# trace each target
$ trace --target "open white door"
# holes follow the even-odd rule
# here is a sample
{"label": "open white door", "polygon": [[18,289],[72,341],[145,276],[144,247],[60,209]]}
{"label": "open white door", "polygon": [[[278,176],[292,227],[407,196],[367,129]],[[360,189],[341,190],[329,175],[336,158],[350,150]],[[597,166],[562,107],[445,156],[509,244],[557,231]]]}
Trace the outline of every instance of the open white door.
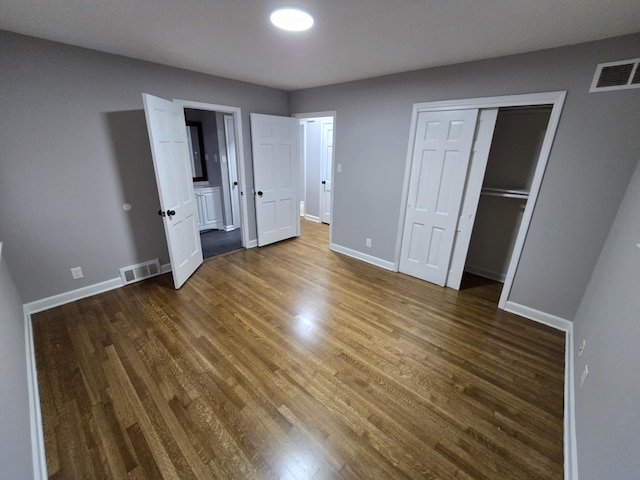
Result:
{"label": "open white door", "polygon": [[329,224],[331,219],[332,176],[333,152],[333,141],[334,135],[333,118],[329,117],[321,120],[321,175],[322,183],[320,205],[320,216],[321,222]]}
{"label": "open white door", "polygon": [[197,211],[193,186],[183,107],[166,100],[143,93],[143,99],[148,131],[161,207],[160,213],[163,219],[175,288],[179,289],[203,261],[201,245],[198,228]]}
{"label": "open white door", "polygon": [[498,108],[480,110],[467,178],[451,261],[450,269],[445,285],[459,291],[463,274],[481,192],[497,118]]}
{"label": "open white door", "polygon": [[409,185],[408,201],[404,225],[399,268],[401,272],[444,286],[446,281],[460,209],[478,114],[478,109],[464,110],[422,112],[418,114]]}
{"label": "open white door", "polygon": [[236,140],[235,123],[232,115],[224,115],[224,129],[227,155],[228,175],[231,188],[230,197],[231,195],[231,204],[233,224],[234,228],[239,228],[241,224],[240,213],[240,198],[239,191],[240,189],[238,180],[237,165]]}
{"label": "open white door", "polygon": [[300,229],[299,204],[299,188],[300,178],[299,173],[298,120],[294,118],[251,113],[250,117],[251,123],[255,196],[258,245],[262,246],[299,235]]}

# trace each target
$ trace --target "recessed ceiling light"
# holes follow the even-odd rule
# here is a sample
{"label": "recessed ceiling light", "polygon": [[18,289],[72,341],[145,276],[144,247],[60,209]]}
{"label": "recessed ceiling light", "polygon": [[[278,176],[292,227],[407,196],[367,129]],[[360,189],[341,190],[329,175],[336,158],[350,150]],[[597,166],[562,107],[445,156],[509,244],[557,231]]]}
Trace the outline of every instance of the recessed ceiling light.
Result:
{"label": "recessed ceiling light", "polygon": [[271,13],[270,20],[276,27],[290,31],[301,31],[308,30],[313,25],[314,21],[313,17],[308,13],[300,9],[288,7],[289,8],[280,8],[275,10]]}

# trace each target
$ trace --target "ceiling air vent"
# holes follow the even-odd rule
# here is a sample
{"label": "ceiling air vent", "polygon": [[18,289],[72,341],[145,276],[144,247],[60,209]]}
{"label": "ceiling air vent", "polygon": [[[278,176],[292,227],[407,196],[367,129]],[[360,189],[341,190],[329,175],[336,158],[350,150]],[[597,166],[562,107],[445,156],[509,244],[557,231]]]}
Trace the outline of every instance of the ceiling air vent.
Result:
{"label": "ceiling air vent", "polygon": [[596,69],[590,92],[596,92],[635,88],[640,88],[640,67],[639,69],[640,58],[635,59],[605,63],[599,64]]}

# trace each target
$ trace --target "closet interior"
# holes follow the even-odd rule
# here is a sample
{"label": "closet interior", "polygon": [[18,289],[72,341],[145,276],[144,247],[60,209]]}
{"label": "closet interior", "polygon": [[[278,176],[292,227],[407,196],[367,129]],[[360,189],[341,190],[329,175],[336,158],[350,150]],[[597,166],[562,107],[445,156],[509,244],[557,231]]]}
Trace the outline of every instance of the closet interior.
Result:
{"label": "closet interior", "polygon": [[477,210],[464,268],[463,282],[468,273],[500,282],[504,282],[520,226],[552,110],[552,105],[500,108],[498,112]]}

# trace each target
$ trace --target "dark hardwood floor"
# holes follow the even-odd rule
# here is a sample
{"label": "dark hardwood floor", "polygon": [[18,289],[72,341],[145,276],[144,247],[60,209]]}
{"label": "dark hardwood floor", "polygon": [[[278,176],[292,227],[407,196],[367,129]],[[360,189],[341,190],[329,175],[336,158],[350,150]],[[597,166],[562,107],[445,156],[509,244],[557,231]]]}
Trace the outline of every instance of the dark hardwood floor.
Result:
{"label": "dark hardwood floor", "polygon": [[562,479],[564,336],[559,332],[497,309],[497,285],[472,279],[460,293],[389,271],[328,251],[328,226],[303,222],[302,237],[266,247],[240,251],[208,259],[180,291],[173,290],[169,274],[33,315],[33,326],[49,478],[147,478],[322,479],[327,478]]}

